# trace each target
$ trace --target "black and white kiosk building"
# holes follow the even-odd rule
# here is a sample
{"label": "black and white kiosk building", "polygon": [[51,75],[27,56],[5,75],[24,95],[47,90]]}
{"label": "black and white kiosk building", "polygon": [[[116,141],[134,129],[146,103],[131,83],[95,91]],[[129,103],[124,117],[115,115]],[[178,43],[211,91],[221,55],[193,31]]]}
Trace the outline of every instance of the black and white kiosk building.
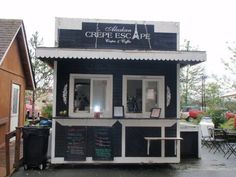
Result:
{"label": "black and white kiosk building", "polygon": [[52,144],[51,163],[176,163],[180,162],[180,144],[181,138],[179,124],[179,72],[181,67],[187,64],[196,64],[206,60],[206,53],[199,51],[179,51],[179,23],[173,22],[166,22],[99,20],[56,18],[55,42],[57,47],[37,48],[37,57],[46,62],[54,69],[54,95],[52,137]]}

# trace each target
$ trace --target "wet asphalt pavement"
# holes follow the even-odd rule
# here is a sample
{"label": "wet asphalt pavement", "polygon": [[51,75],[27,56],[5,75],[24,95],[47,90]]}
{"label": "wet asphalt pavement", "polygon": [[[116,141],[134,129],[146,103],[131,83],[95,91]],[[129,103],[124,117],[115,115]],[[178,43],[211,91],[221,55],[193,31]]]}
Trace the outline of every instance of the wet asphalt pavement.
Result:
{"label": "wet asphalt pavement", "polygon": [[38,169],[30,169],[25,171],[22,167],[16,172],[14,173],[12,177],[23,177],[27,176],[32,177],[77,177],[75,176],[82,177],[236,177],[236,156],[232,156],[228,159],[224,158],[222,153],[217,152],[214,155],[213,152],[208,152],[208,148],[202,148],[202,159],[182,159],[181,164],[155,165],[105,165],[81,165],[83,166],[75,165],[64,165],[50,166],[46,169],[41,171]]}

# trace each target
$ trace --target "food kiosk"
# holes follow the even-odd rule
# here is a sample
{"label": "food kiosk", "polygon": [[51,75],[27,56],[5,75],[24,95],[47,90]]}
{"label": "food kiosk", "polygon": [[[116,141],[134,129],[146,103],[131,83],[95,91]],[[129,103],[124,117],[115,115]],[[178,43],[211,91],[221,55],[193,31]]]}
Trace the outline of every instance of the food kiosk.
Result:
{"label": "food kiosk", "polygon": [[36,54],[38,58],[47,63],[54,69],[54,93],[51,162],[55,164],[76,163],[80,164],[107,163],[111,164],[120,163],[124,164],[133,163],[180,163],[180,143],[181,139],[179,124],[179,76],[180,68],[188,64],[196,64],[206,60],[206,53],[201,51],[179,51],[179,23],[172,22],[133,21],[56,18],[55,47],[46,47],[38,48]]}

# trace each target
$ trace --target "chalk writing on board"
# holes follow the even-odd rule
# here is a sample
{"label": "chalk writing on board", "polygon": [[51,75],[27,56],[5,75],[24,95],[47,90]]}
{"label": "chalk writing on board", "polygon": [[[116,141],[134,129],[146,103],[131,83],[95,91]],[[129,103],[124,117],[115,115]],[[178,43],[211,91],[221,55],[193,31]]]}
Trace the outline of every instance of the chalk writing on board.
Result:
{"label": "chalk writing on board", "polygon": [[67,127],[66,136],[66,149],[65,160],[69,161],[86,160],[86,127],[74,126],[70,126],[72,127]]}
{"label": "chalk writing on board", "polygon": [[94,130],[94,149],[93,160],[113,160],[113,155],[112,140],[111,136],[112,130],[111,132],[112,128],[110,127],[95,127]]}

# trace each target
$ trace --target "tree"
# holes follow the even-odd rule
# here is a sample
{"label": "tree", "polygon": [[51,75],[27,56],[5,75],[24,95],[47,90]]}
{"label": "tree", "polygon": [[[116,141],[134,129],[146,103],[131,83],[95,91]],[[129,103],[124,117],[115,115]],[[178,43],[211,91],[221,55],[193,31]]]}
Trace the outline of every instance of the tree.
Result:
{"label": "tree", "polygon": [[235,70],[236,66],[236,47],[234,46],[228,46],[228,50],[230,51],[231,55],[232,56],[228,59],[227,60],[227,61],[222,59],[222,63],[224,64],[226,70],[228,70],[231,74],[236,75],[236,68]]}
{"label": "tree", "polygon": [[[194,100],[198,99],[198,101],[201,97],[201,92],[198,91],[201,90],[202,90],[202,79],[205,73],[205,70],[202,64],[197,64],[199,65],[191,66],[192,65],[187,65],[180,70],[180,78],[181,96],[181,103],[182,107],[183,105],[187,106],[189,104],[190,100]],[[190,46],[190,41],[185,40],[184,50],[188,51],[191,49],[197,50]]]}
{"label": "tree", "polygon": [[[232,77],[234,78],[236,75],[236,50],[235,43],[230,45],[232,45],[231,47],[229,44],[228,49],[231,54],[231,57],[228,59],[223,59],[221,60],[223,64],[226,71],[228,71],[228,77],[227,79],[231,81],[229,82],[228,83],[228,87],[231,89],[229,90],[236,89],[236,85],[235,81],[236,82]],[[229,76],[232,76],[231,79],[229,79]]]}
{"label": "tree", "polygon": [[200,65],[192,66],[188,65],[181,69],[180,75],[180,79],[181,83],[180,82],[181,88],[181,98],[183,102],[181,103],[184,105],[188,105],[190,100],[196,99],[200,99],[201,97],[201,92],[198,91],[201,90],[202,90],[202,84],[201,86],[202,78],[204,75],[204,68]]}
{"label": "tree", "polygon": [[36,48],[43,45],[43,39],[39,37],[39,33],[36,31],[31,37],[29,41],[29,50],[31,58],[32,63],[32,67],[35,79],[36,88],[32,93],[32,115],[34,118],[35,107],[35,103],[36,101],[40,96],[48,91],[48,89],[52,88],[53,76],[53,71],[47,64],[36,58]]}
{"label": "tree", "polygon": [[206,88],[206,100],[207,106],[211,109],[221,108],[223,103],[223,99],[221,97],[222,93],[221,88],[222,90],[221,82],[220,84],[219,79],[218,79],[215,81],[207,83]]}
{"label": "tree", "polygon": [[[221,60],[224,66],[225,70],[226,71],[223,79],[222,86],[224,86],[224,94],[228,92],[231,92],[236,90],[236,79],[235,81],[236,73],[236,45],[235,41],[234,43],[228,44],[228,48],[230,55],[230,57],[226,59],[223,59]],[[236,103],[235,98],[231,97],[232,98],[224,98],[224,107],[228,109],[228,110],[232,112],[236,112]]]}

